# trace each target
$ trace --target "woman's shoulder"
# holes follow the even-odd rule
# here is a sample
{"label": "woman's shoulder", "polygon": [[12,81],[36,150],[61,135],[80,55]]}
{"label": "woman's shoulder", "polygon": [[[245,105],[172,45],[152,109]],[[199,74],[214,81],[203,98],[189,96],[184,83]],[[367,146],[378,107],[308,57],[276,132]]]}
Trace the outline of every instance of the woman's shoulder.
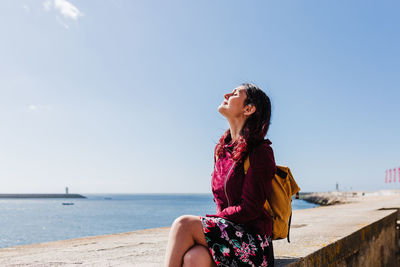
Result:
{"label": "woman's shoulder", "polygon": [[275,166],[275,164],[274,153],[272,148],[270,145],[273,143],[268,139],[267,139],[262,142],[254,147],[251,151],[249,161],[250,159],[250,166],[255,166],[253,167],[260,166],[271,165]]}
{"label": "woman's shoulder", "polygon": [[264,156],[262,155],[266,156],[272,153],[273,155],[273,150],[271,146],[272,142],[268,139],[265,139],[254,147],[251,154],[255,155]]}

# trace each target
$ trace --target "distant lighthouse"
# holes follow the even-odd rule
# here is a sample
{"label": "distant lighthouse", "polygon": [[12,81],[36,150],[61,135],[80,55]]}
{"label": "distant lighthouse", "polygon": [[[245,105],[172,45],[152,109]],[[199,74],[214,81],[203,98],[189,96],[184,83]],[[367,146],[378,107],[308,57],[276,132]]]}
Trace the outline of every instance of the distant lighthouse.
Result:
{"label": "distant lighthouse", "polygon": [[68,187],[65,188],[65,193],[68,194]]}

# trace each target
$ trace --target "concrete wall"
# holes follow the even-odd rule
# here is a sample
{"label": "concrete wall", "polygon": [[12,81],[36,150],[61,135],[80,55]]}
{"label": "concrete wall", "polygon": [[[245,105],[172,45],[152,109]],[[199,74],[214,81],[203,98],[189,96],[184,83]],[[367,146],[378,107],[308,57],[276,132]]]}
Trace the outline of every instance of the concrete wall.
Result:
{"label": "concrete wall", "polygon": [[372,267],[382,266],[383,267],[400,266],[399,255],[399,231],[396,227],[396,221],[400,218],[398,210],[394,210],[391,214],[371,224],[367,225],[359,230],[335,242],[330,244],[311,254],[303,258],[297,259],[290,262],[281,261],[277,260],[277,266],[298,267],[321,266],[346,266],[351,267],[355,266]]}

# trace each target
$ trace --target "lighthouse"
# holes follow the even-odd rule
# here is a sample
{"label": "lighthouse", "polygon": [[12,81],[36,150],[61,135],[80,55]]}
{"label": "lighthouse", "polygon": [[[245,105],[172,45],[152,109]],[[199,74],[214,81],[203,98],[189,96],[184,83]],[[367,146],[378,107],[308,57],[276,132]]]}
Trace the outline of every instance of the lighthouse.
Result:
{"label": "lighthouse", "polygon": [[65,193],[68,194],[68,187],[65,188]]}

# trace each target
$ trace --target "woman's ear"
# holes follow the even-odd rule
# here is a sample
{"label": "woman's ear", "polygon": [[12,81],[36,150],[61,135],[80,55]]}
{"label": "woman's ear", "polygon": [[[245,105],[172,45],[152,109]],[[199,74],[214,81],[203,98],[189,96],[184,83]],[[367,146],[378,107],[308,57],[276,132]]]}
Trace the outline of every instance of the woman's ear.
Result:
{"label": "woman's ear", "polygon": [[255,105],[251,104],[249,104],[245,106],[244,109],[244,115],[249,116],[255,112],[256,110],[256,109]]}

